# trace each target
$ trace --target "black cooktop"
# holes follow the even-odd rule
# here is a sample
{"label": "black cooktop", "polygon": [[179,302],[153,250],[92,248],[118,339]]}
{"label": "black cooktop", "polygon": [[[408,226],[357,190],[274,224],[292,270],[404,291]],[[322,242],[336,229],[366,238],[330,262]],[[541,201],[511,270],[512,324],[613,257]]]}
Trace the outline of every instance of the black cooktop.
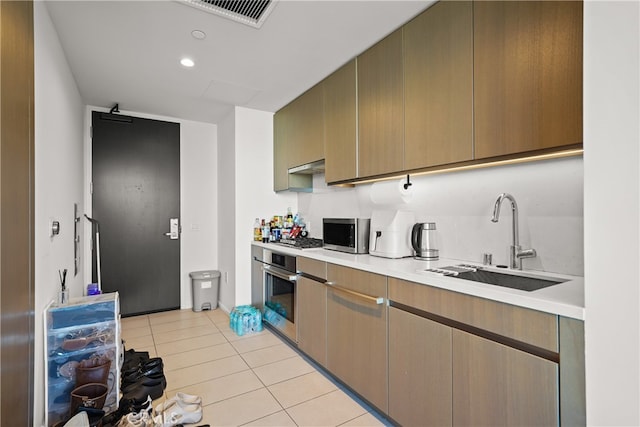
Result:
{"label": "black cooktop", "polygon": [[319,248],[323,247],[323,240],[321,239],[306,237],[300,237],[293,239],[282,239],[277,243],[284,246],[302,249]]}

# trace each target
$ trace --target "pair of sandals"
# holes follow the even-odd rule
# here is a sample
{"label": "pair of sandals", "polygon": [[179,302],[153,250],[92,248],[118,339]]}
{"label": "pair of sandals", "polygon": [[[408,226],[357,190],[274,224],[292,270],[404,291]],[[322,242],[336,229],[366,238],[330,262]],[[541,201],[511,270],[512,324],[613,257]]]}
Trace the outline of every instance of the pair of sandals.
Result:
{"label": "pair of sandals", "polygon": [[114,337],[114,331],[108,328],[103,330],[97,329],[92,329],[88,331],[82,330],[67,334],[64,338],[60,346],[65,352],[79,351],[90,345],[96,342],[100,344],[104,344],[108,342],[112,342]]}
{"label": "pair of sandals", "polygon": [[187,424],[192,424],[201,421],[202,417],[202,400],[200,396],[186,394],[179,391],[174,397],[167,400],[167,401],[156,406],[155,411],[156,415],[154,419],[156,426],[171,427]]}

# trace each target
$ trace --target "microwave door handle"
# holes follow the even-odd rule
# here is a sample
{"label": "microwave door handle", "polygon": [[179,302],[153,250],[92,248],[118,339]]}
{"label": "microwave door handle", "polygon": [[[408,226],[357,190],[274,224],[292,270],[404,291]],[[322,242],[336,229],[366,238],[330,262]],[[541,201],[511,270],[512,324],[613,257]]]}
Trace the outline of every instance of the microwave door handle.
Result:
{"label": "microwave door handle", "polygon": [[295,282],[298,278],[298,274],[292,275],[290,275],[281,273],[270,265],[264,265],[262,268],[263,272],[267,273],[284,280],[289,281]]}

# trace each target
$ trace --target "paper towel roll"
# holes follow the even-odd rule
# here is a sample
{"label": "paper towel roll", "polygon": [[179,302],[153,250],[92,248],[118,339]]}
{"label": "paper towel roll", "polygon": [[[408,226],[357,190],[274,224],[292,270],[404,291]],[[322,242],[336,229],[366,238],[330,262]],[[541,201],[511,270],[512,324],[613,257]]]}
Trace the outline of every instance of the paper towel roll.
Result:
{"label": "paper towel roll", "polygon": [[371,187],[370,198],[372,203],[380,205],[394,205],[407,203],[411,200],[413,192],[412,191],[413,186],[409,186],[406,190],[404,187],[406,180],[399,180],[397,181],[386,181],[374,183]]}

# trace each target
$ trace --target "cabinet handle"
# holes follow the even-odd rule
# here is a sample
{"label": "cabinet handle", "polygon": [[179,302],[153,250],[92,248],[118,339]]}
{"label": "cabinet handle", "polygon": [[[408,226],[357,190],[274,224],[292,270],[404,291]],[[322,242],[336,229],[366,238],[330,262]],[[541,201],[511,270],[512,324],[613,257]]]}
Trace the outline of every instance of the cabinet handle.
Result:
{"label": "cabinet handle", "polygon": [[294,282],[298,280],[298,275],[292,275],[280,273],[278,270],[273,267],[268,265],[264,265],[262,268],[263,272],[270,274],[283,280],[288,281]]}
{"label": "cabinet handle", "polygon": [[375,297],[354,291],[344,288],[335,284],[335,282],[327,281],[324,284],[332,288],[345,293],[364,299],[375,302],[377,305],[384,304],[384,297]]}

